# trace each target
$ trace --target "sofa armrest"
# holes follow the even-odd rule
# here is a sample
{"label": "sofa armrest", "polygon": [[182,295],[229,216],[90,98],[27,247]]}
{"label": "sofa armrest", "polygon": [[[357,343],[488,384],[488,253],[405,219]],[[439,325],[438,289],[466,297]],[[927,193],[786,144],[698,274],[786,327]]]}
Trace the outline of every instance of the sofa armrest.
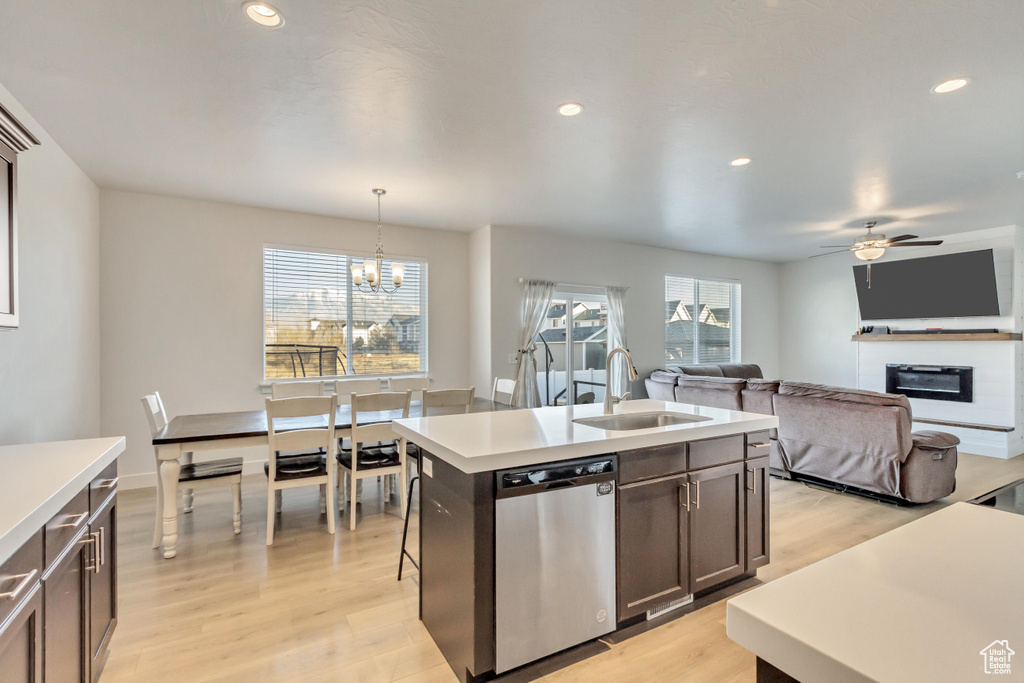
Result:
{"label": "sofa armrest", "polygon": [[959,438],[952,434],[935,431],[920,431],[912,434],[913,446],[917,449],[943,451],[958,446],[960,442]]}

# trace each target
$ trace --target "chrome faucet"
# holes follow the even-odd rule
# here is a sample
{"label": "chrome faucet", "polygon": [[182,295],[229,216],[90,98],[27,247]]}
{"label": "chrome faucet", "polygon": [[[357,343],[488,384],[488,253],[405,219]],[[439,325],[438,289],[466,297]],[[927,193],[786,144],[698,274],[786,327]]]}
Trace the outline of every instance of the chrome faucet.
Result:
{"label": "chrome faucet", "polygon": [[625,355],[627,364],[628,373],[630,381],[637,381],[637,373],[629,353],[625,348],[617,347],[608,354],[606,361],[606,379],[604,403],[604,414],[609,415],[613,414],[615,405],[626,399],[632,393],[627,391],[623,396],[613,396],[611,392],[610,380],[611,378],[611,360],[616,353],[621,353]]}

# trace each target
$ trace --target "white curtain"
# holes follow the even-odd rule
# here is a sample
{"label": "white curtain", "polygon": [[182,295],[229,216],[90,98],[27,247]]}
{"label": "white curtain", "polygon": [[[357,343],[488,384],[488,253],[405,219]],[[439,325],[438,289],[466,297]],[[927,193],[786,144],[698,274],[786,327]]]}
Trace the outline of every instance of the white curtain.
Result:
{"label": "white curtain", "polygon": [[518,364],[516,376],[517,383],[512,399],[512,404],[519,407],[528,408],[539,407],[541,404],[537,379],[537,366],[534,354],[536,337],[540,332],[550,306],[555,285],[551,282],[541,281],[526,281],[522,309],[521,321],[522,325],[521,335],[518,341]]}
{"label": "white curtain", "polygon": [[[626,348],[624,309],[626,288],[620,287],[607,287],[608,311],[608,352],[617,347]],[[610,376],[610,386],[605,388],[609,391],[615,396],[620,396],[629,390],[626,372],[626,358],[621,354],[617,354],[612,360]]]}

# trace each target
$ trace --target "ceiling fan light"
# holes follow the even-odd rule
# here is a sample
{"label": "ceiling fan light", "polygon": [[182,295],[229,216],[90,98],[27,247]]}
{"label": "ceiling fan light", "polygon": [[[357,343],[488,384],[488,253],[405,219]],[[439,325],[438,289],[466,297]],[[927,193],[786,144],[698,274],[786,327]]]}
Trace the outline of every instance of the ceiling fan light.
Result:
{"label": "ceiling fan light", "polygon": [[868,248],[858,249],[853,252],[855,257],[860,260],[869,262],[877,259],[883,256],[885,252],[885,248],[881,247],[866,247]]}

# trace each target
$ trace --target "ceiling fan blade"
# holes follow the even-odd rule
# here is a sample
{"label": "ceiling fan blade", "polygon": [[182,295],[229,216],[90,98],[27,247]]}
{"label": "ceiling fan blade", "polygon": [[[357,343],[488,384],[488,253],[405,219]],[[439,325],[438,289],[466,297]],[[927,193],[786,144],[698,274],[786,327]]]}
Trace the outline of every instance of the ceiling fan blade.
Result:
{"label": "ceiling fan blade", "polygon": [[894,247],[903,247],[926,246],[935,246],[943,244],[942,240],[931,240],[929,241],[905,242],[901,242],[893,244],[889,244],[885,245],[885,248]]}
{"label": "ceiling fan blade", "polygon": [[896,243],[914,239],[918,239],[916,235],[904,234],[892,238],[888,238],[883,241],[887,244]]}
{"label": "ceiling fan blade", "polygon": [[814,258],[818,257],[823,256],[851,251],[849,247],[835,251],[818,254],[813,255],[808,258]]}

